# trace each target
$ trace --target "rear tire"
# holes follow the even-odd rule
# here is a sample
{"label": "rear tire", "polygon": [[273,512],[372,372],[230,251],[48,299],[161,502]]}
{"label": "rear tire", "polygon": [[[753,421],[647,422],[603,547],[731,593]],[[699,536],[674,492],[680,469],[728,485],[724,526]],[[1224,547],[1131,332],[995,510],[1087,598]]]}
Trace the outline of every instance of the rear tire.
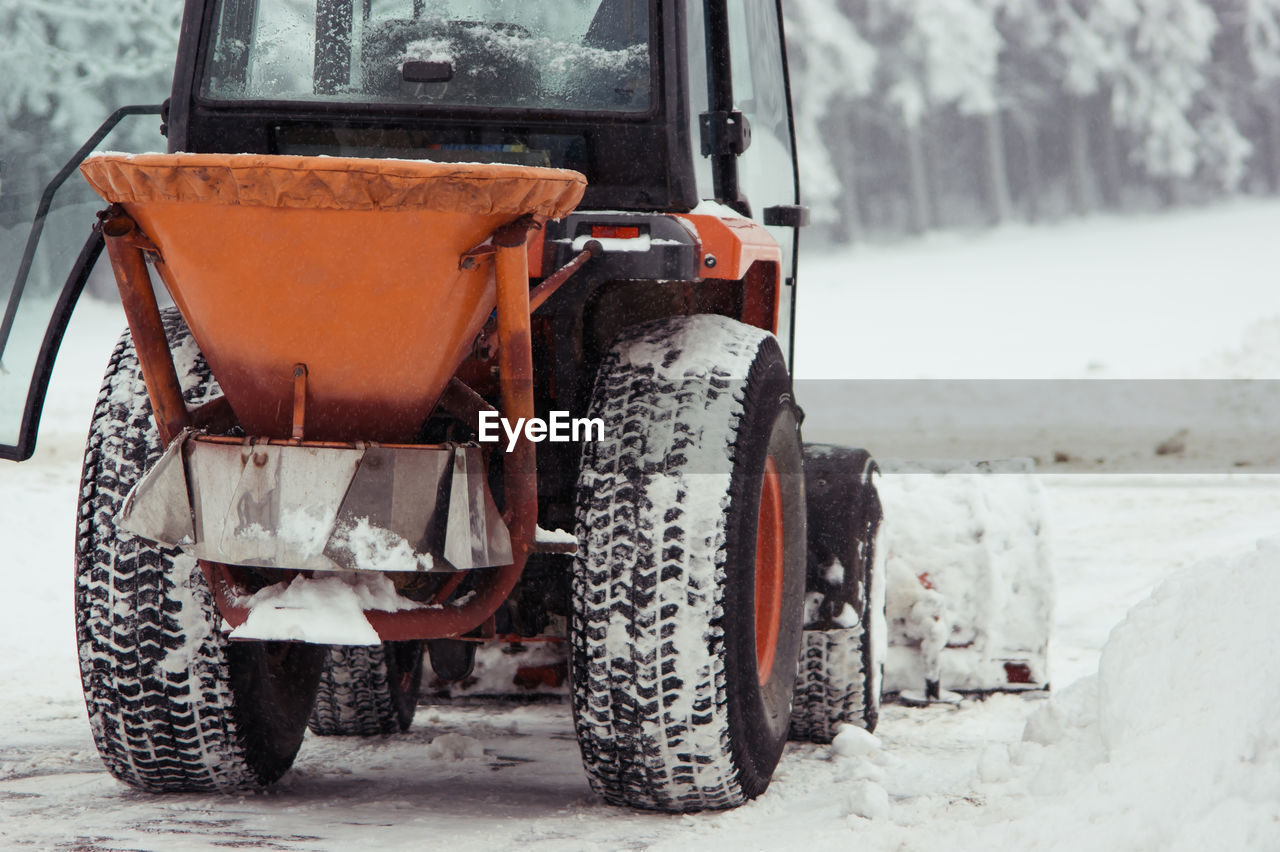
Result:
{"label": "rear tire", "polygon": [[885,642],[883,566],[876,556],[876,540],[882,512],[873,477],[878,469],[866,451],[825,445],[805,445],[805,467],[808,520],[808,539],[805,629],[796,680],[790,738],[818,743],[831,743],[841,724],[852,724],[873,732],[878,722]]}
{"label": "rear tire", "polygon": [[573,579],[570,665],[575,727],[592,789],[613,804],[675,812],[735,807],[765,791],[785,745],[801,626],[805,525],[801,446],[787,368],[773,336],[719,315],[658,320],[625,332],[600,366],[589,416],[605,419],[605,440],[585,444],[577,492],[578,553]]}
{"label": "rear tire", "polygon": [[[144,790],[162,792],[254,789],[270,784],[290,768],[302,740],[322,661],[321,648],[287,643],[227,642],[203,575],[193,558],[165,551],[114,526],[126,494],[161,452],[132,339],[126,333],[113,353],[91,424],[81,485],[76,555],[76,618],[82,681],[93,737],[106,766],[119,779]],[[220,393],[179,314],[165,311],[165,328],[182,375],[187,405],[201,405]]]}
{"label": "rear tire", "polygon": [[329,648],[316,699],[308,725],[312,732],[321,736],[383,736],[408,731],[414,717],[422,680],[424,643],[420,641],[385,642],[379,646],[333,646]]}

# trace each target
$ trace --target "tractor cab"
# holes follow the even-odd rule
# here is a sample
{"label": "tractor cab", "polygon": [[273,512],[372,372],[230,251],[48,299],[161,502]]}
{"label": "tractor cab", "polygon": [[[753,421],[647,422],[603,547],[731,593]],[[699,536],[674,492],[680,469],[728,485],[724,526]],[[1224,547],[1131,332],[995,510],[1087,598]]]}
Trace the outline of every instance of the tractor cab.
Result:
{"label": "tractor cab", "polygon": [[790,118],[778,4],[769,0],[727,3],[698,0],[561,0],[547,4],[503,0],[194,0],[189,3],[169,119],[170,151],[341,155],[548,166],[576,169],[588,177],[586,209],[687,212],[704,199],[721,200],[748,215],[795,200]]}
{"label": "tractor cab", "polygon": [[[656,219],[698,211],[754,220],[781,249],[780,263],[761,293],[703,307],[739,317],[753,309],[743,299],[769,302],[753,321],[778,333],[789,356],[795,278],[794,247],[806,211],[800,207],[780,7],[778,0],[559,0],[547,4],[508,0],[186,0],[171,97],[160,107],[124,107],[85,145],[49,185],[22,255],[7,258],[1,274],[13,277],[0,330],[0,457],[21,460],[32,454],[45,388],[68,317],[103,247],[100,234],[90,233],[80,254],[39,241],[51,211],[72,222],[66,199],[85,188],[71,172],[122,120],[159,111],[169,152],[321,156],[555,167],[586,175],[587,190],[575,218],[548,228],[546,268],[560,266],[569,254],[555,248],[590,233],[642,236],[652,262],[640,272],[634,244],[624,270],[597,263],[598,277],[723,278],[741,270],[714,250],[720,241]],[[90,196],[73,210],[88,232],[95,201]],[[41,283],[27,280],[70,264],[70,276]],[[606,345],[616,328],[605,319],[597,336]],[[622,215],[603,219],[583,215],[591,211]],[[612,310],[634,312],[630,303]]]}
{"label": "tractor cab", "polygon": [[550,3],[320,0],[316,2],[218,0],[202,4],[204,19],[197,35],[189,30],[182,44],[184,78],[176,82],[170,117],[170,151],[346,156],[558,167],[588,174],[592,206],[611,209],[653,210],[688,209],[698,202],[686,125],[688,109],[681,96],[676,18],[644,0]]}

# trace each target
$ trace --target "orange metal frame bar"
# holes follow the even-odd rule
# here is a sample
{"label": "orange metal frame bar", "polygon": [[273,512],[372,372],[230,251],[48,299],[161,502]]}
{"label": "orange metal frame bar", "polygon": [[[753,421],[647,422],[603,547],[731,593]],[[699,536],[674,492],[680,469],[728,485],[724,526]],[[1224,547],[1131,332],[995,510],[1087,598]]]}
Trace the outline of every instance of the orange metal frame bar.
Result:
{"label": "orange metal frame bar", "polygon": [[589,240],[579,253],[564,266],[548,277],[530,293],[530,310],[535,311],[543,304],[584,264],[591,259],[599,256],[604,252],[601,243],[595,240]]}
{"label": "orange metal frame bar", "polygon": [[[513,549],[513,563],[496,569],[483,569],[491,574],[462,605],[395,612],[367,611],[365,615],[383,640],[458,637],[484,624],[507,598],[518,581],[533,545],[537,519],[536,455],[534,445],[522,438],[504,460],[505,520],[508,525]],[[159,252],[124,209],[114,204],[103,216],[102,229],[162,441],[167,446],[193,421],[183,398],[146,265],[146,254]],[[528,251],[526,246],[528,231],[539,226],[532,218],[523,218],[496,231],[493,238],[497,301],[498,358],[503,412],[510,418],[534,418]],[[244,593],[231,566],[201,562],[201,566],[223,617],[232,628],[245,622],[249,610],[235,602]]]}
{"label": "orange metal frame bar", "polygon": [[141,367],[160,437],[166,447],[192,421],[185,405],[155,296],[146,267],[146,252],[159,256],[154,246],[119,205],[112,205],[103,215],[101,228]]}
{"label": "orange metal frame bar", "polygon": [[[456,637],[482,625],[510,595],[520,577],[531,550],[537,523],[536,457],[534,444],[522,438],[504,459],[505,512],[513,550],[512,564],[492,570],[492,574],[462,606],[446,606],[440,610],[413,610],[397,612],[366,611],[369,622],[384,640]],[[523,219],[498,230],[494,235],[497,296],[498,357],[503,412],[508,418],[535,417],[529,295],[529,279],[526,240],[533,221]]]}

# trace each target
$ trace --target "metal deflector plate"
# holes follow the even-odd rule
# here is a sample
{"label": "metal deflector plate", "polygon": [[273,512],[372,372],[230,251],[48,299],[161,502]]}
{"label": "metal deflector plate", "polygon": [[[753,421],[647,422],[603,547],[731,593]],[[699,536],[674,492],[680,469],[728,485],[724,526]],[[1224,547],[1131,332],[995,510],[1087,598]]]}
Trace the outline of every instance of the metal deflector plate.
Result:
{"label": "metal deflector plate", "polygon": [[129,494],[119,520],[120,527],[157,543],[178,547],[200,559],[238,565],[325,571],[448,571],[507,565],[512,561],[511,539],[488,489],[481,449],[464,446],[331,448],[300,445],[234,444],[206,441],[189,432],[181,435]]}

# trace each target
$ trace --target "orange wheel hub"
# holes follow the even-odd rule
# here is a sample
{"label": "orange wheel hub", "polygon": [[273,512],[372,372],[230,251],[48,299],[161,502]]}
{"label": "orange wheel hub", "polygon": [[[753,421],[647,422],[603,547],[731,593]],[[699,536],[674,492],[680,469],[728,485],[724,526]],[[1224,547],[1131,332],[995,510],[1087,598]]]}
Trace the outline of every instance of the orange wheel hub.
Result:
{"label": "orange wheel hub", "polygon": [[767,458],[762,480],[757,523],[755,574],[755,625],[757,668],[759,680],[763,684],[768,680],[773,666],[780,626],[782,603],[784,564],[784,528],[781,484],[775,460],[771,456]]}

